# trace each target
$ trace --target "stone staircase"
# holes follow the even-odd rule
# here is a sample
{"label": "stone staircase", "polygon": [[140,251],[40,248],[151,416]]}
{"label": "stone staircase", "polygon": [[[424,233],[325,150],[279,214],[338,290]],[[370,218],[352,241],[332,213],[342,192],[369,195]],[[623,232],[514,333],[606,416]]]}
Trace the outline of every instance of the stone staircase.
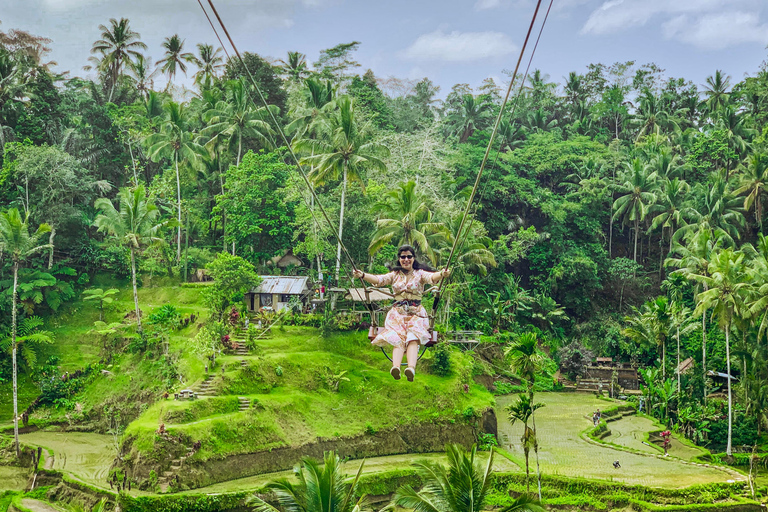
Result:
{"label": "stone staircase", "polygon": [[170,469],[162,473],[158,479],[158,485],[160,489],[160,492],[166,492],[174,479],[181,469],[185,460],[194,454],[194,447],[188,446],[187,451],[185,455],[171,461]]}
{"label": "stone staircase", "polygon": [[249,351],[247,347],[247,331],[244,327],[231,334],[232,341],[237,342],[238,348],[234,350],[235,355],[241,356],[245,356],[249,355]]}
{"label": "stone staircase", "polygon": [[213,386],[213,382],[215,378],[215,374],[209,374],[206,379],[200,385],[197,390],[198,395],[199,397],[206,396],[217,396]]}
{"label": "stone staircase", "polygon": [[251,400],[246,397],[238,397],[239,405],[239,412],[247,411],[250,407],[250,401]]}

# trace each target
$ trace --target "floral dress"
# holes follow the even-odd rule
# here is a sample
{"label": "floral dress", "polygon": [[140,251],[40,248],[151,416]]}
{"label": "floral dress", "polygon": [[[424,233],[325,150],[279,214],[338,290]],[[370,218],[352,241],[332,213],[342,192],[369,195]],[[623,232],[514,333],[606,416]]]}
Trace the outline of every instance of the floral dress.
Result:
{"label": "floral dress", "polygon": [[[371,343],[375,345],[405,348],[410,340],[417,340],[420,345],[424,345],[430,340],[429,327],[429,318],[423,305],[414,306],[394,305],[387,314],[384,329]],[[440,272],[430,272],[419,269],[406,274],[400,271],[394,271],[377,277],[377,286],[391,285],[395,298],[395,302],[404,301],[421,301],[425,284],[437,284],[441,279]]]}

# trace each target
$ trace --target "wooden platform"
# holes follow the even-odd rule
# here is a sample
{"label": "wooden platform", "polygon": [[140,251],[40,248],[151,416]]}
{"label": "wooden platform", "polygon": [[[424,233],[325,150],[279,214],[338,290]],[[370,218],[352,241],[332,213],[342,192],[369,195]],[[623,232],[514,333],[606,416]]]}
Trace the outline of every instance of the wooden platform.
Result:
{"label": "wooden platform", "polygon": [[480,343],[479,339],[482,334],[480,331],[452,331],[447,333],[448,337],[447,343],[456,344],[460,346],[465,350],[473,350],[476,345]]}

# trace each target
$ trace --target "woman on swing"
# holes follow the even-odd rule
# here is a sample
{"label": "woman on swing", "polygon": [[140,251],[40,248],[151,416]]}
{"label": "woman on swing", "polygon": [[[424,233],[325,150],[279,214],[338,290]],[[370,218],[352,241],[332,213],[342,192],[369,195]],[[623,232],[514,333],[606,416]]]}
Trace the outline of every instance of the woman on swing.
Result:
{"label": "woman on swing", "polygon": [[415,249],[409,245],[403,245],[398,250],[398,260],[391,272],[381,275],[369,274],[359,270],[354,271],[354,277],[362,279],[375,286],[391,285],[395,297],[393,306],[387,314],[384,329],[371,343],[383,347],[389,345],[393,347],[392,359],[393,365],[389,373],[398,381],[401,377],[400,367],[404,354],[407,354],[407,367],[404,372],[408,381],[412,382],[415,376],[415,368],[418,358],[419,347],[426,344],[430,339],[428,316],[421,300],[425,284],[437,284],[451,272],[447,269],[435,272],[432,268],[416,259]]}

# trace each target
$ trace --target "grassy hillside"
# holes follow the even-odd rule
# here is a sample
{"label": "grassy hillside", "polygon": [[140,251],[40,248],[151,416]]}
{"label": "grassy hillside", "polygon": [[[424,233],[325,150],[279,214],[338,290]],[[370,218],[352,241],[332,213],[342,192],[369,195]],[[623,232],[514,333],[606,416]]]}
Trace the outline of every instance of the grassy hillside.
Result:
{"label": "grassy hillside", "polygon": [[[48,322],[57,339],[49,354],[59,358],[58,375],[91,366],[87,374],[68,382],[70,393],[36,409],[30,420],[36,426],[61,425],[69,429],[103,432],[121,429],[126,467],[149,478],[150,470],[158,475],[200,441],[186,465],[278,449],[304,446],[313,443],[369,436],[374,446],[377,433],[413,429],[418,425],[469,426],[461,435],[478,431],[482,413],[493,405],[493,396],[483,387],[472,383],[473,358],[459,351],[450,351],[451,371],[446,377],[430,374],[433,351],[428,351],[418,366],[416,382],[394,381],[388,373],[390,364],[377,348],[371,346],[364,332],[342,332],[323,338],[317,328],[275,326],[269,339],[262,340],[246,354],[224,353],[206,375],[205,366],[208,361],[191,350],[192,342],[208,312],[201,305],[201,287],[171,285],[140,289],[139,300],[145,318],[163,305],[172,304],[184,318],[194,312],[199,318],[196,322],[171,332],[167,357],[159,347],[145,352],[136,348],[135,324],[129,323],[116,335],[106,336],[93,332],[93,324],[100,316],[94,303],[78,302]],[[121,322],[133,306],[130,288],[123,287],[104,317],[106,322]],[[195,401],[175,401],[172,395],[184,388],[199,389],[205,380],[210,391]],[[400,453],[414,447],[413,443],[405,445],[372,450],[376,453]],[[30,393],[19,407],[24,408],[36,393]],[[440,448],[443,440],[431,439]]]}

